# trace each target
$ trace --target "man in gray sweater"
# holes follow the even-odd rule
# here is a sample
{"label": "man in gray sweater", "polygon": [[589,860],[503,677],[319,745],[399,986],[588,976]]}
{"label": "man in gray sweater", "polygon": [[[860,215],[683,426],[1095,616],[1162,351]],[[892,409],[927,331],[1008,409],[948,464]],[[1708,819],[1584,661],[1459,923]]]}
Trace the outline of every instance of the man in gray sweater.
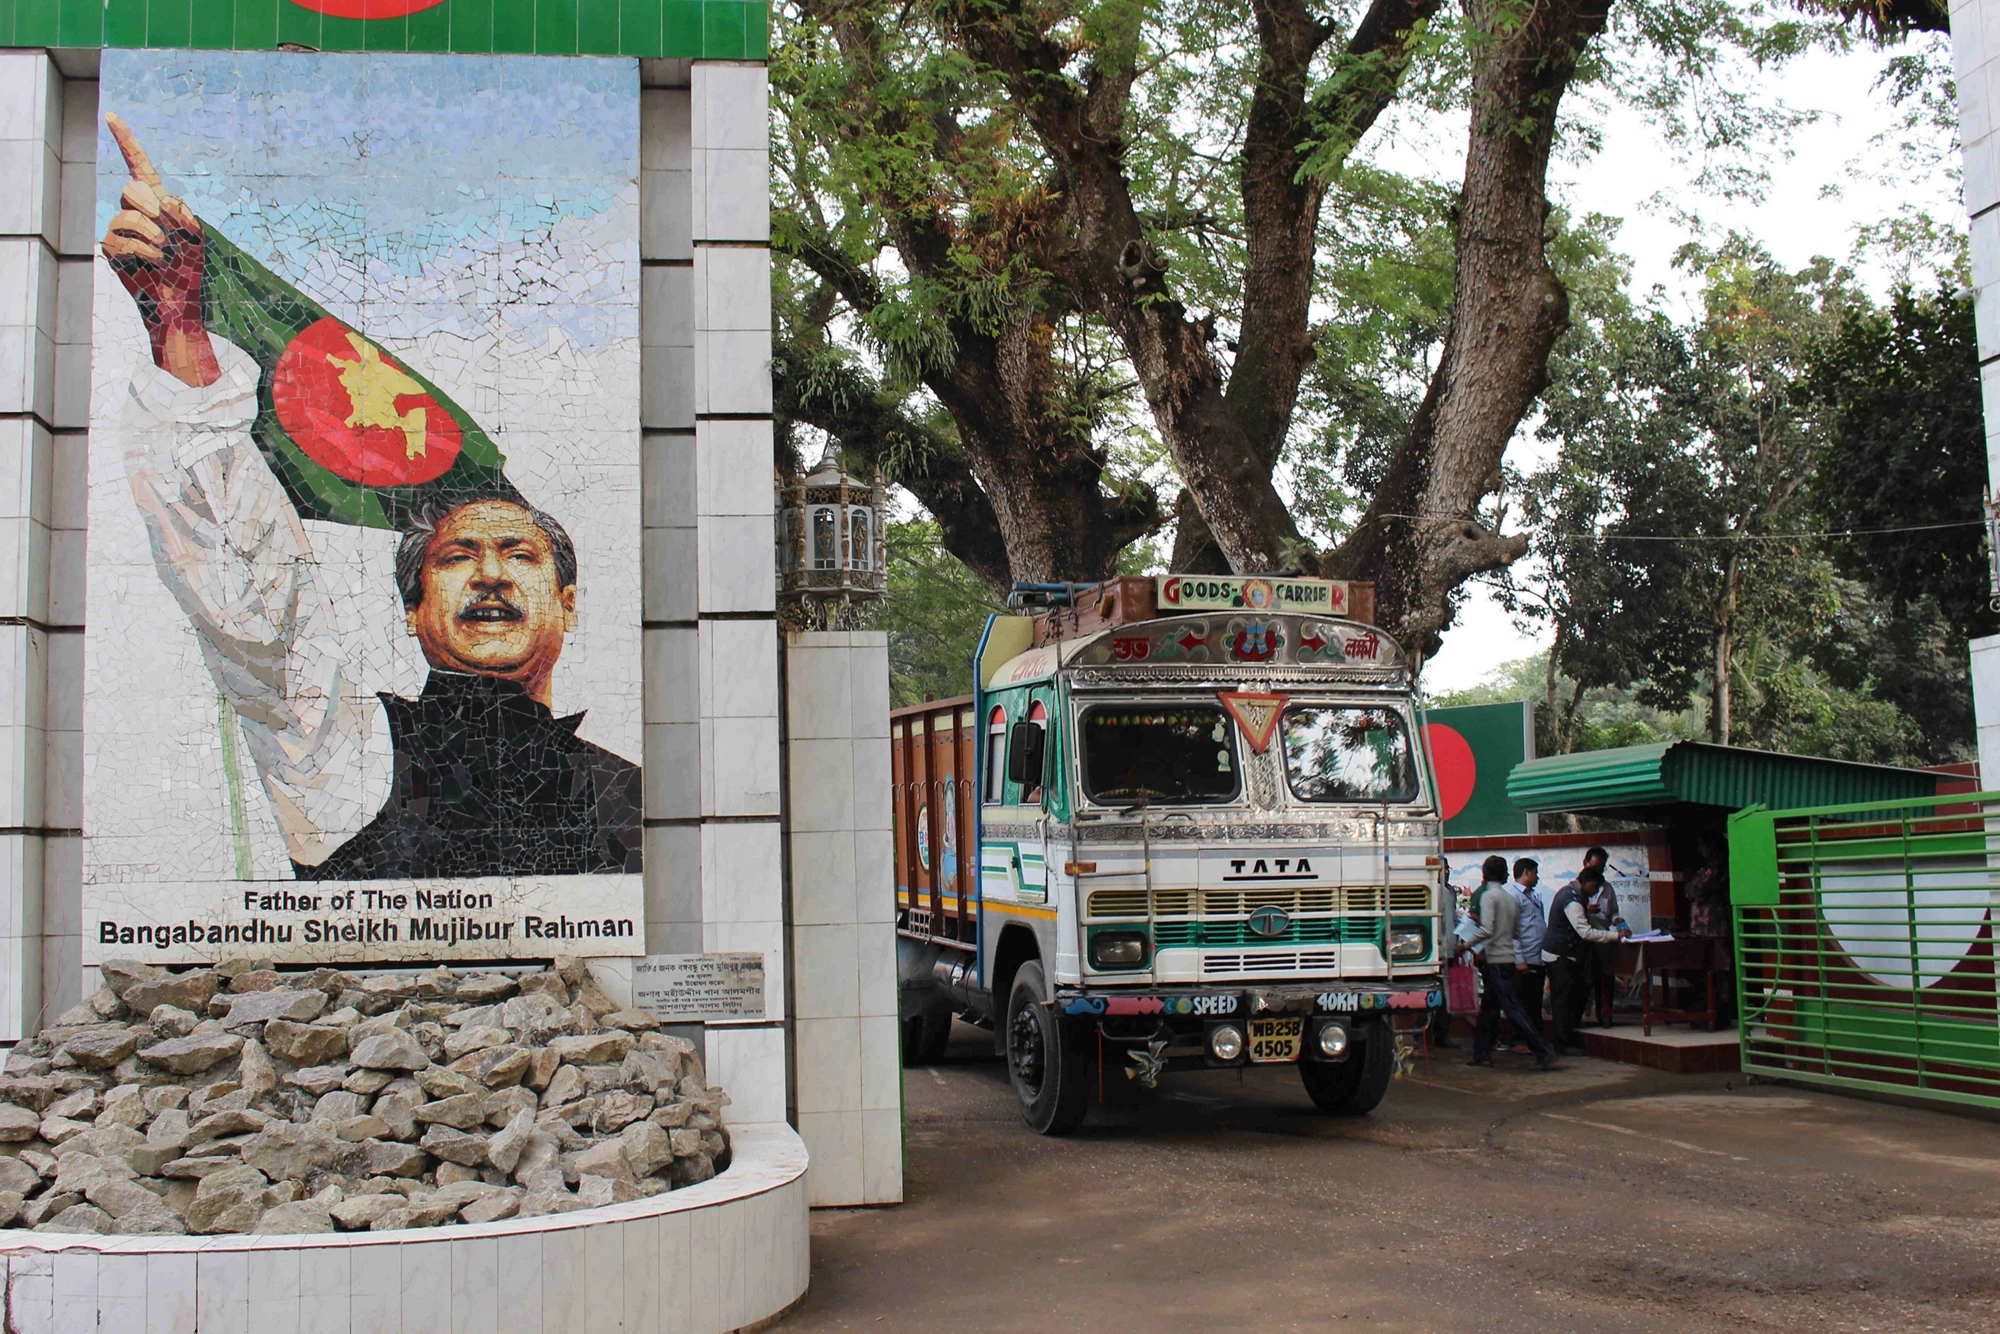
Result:
{"label": "man in gray sweater", "polygon": [[[1507,1017],[1535,1053],[1537,1068],[1547,1069],[1555,1064],[1555,1055],[1521,1005],[1512,985],[1517,963],[1515,941],[1520,907],[1512,894],[1495,885],[1496,892],[1488,892],[1479,897],[1477,928],[1464,947],[1473,955],[1484,989],[1476,1026],[1471,1065],[1490,1066],[1502,1016]],[[1505,878],[1506,868],[1502,860],[1498,876]]]}

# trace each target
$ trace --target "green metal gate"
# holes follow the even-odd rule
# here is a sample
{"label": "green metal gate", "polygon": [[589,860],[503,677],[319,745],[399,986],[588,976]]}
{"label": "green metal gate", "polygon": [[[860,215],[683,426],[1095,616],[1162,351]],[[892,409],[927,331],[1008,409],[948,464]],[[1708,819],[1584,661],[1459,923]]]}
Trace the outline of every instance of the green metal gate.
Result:
{"label": "green metal gate", "polygon": [[2000,1108],[2000,1006],[1996,1006],[1993,918],[2000,901],[2000,794],[1984,793],[1787,811],[1746,811],[1730,818],[1729,837],[1742,1069],[1748,1073]]}

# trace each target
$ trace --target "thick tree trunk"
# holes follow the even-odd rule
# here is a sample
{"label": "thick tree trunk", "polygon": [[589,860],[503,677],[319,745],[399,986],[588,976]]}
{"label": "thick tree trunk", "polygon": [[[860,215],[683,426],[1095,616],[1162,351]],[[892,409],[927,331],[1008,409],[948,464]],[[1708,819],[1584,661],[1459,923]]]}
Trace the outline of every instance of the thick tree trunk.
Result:
{"label": "thick tree trunk", "polygon": [[966,327],[957,330],[960,352],[950,367],[925,380],[957,423],[970,466],[996,517],[1015,582],[1094,581],[1113,575],[1119,550],[1160,519],[1148,495],[1140,516],[1119,511],[1102,489],[1103,461],[1049,396],[1056,377],[1045,327],[1017,320],[989,339]]}
{"label": "thick tree trunk", "polygon": [[1174,510],[1175,540],[1169,561],[1169,570],[1179,573],[1227,575],[1231,572],[1230,566],[1209,530],[1192,491],[1184,489],[1177,498]]}
{"label": "thick tree trunk", "polygon": [[1605,26],[1609,0],[1544,0],[1528,8],[1503,0],[1463,0],[1474,57],[1472,120],[1458,227],[1454,301],[1443,353],[1409,433],[1356,531],[1324,564],[1332,576],[1375,579],[1378,617],[1413,647],[1429,652],[1452,617],[1451,595],[1470,575],[1504,566],[1525,553],[1526,539],[1494,533],[1475,519],[1480,502],[1498,488],[1503,451],[1525,412],[1547,382],[1547,355],[1568,321],[1568,296],[1545,257],[1547,165],[1559,103],[1584,46]]}
{"label": "thick tree trunk", "polygon": [[[1404,42],[1411,27],[1434,11],[1439,0],[1376,0],[1355,31],[1343,58],[1351,74],[1324,103],[1308,103],[1312,60],[1332,34],[1299,0],[1254,0],[1262,61],[1248,119],[1242,169],[1247,255],[1239,352],[1229,377],[1214,352],[1212,321],[1192,319],[1167,282],[1167,264],[1141,227],[1124,169],[1124,125],[1137,45],[1111,33],[1098,42],[1099,59],[1080,83],[1068,73],[1074,52],[1042,27],[1051,17],[1013,0],[975,6],[961,2],[954,17],[966,48],[1000,71],[1059,171],[1063,230],[1069,249],[1064,274],[1080,302],[1102,317],[1120,338],[1181,479],[1200,506],[1209,540],[1236,572],[1272,571],[1296,564],[1311,552],[1271,479],[1312,351],[1308,322],[1322,184],[1300,178],[1305,144],[1330,137],[1349,148],[1392,100],[1407,65]],[[1192,558],[1206,544],[1176,544]],[[1125,21],[1136,27],[1141,11],[1134,8]]]}

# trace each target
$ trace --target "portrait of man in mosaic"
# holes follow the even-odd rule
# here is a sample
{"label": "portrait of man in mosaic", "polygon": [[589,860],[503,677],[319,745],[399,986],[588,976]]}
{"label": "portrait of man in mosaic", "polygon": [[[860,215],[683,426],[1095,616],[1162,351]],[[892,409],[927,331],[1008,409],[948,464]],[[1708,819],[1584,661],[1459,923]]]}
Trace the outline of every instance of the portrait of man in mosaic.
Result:
{"label": "portrait of man in mosaic", "polygon": [[116,636],[88,643],[87,707],[115,714],[111,732],[91,731],[85,790],[95,800],[87,880],[187,888],[224,881],[403,882],[638,878],[644,853],[638,723],[636,82],[627,63],[358,56],[120,52],[106,58],[100,164],[99,380],[93,392],[91,597],[115,607]]}

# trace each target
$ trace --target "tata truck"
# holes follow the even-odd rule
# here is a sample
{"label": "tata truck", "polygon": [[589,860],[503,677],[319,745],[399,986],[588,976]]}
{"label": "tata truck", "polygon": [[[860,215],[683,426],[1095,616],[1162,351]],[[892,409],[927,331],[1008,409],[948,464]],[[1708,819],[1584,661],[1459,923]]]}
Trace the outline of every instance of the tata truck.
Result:
{"label": "tata truck", "polygon": [[1030,1128],[1049,1135],[1073,1131],[1108,1079],[1132,1079],[1150,1088],[1167,1071],[1289,1064],[1324,1113],[1361,1114],[1375,1107],[1441,1001],[1448,903],[1435,794],[1405,651],[1372,621],[1373,585],[1301,578],[1170,576],[1017,588],[1008,613],[990,617],[976,653],[972,693],[892,713],[899,997],[906,1061],[923,1064],[941,1056],[954,1016],[991,1030]]}

